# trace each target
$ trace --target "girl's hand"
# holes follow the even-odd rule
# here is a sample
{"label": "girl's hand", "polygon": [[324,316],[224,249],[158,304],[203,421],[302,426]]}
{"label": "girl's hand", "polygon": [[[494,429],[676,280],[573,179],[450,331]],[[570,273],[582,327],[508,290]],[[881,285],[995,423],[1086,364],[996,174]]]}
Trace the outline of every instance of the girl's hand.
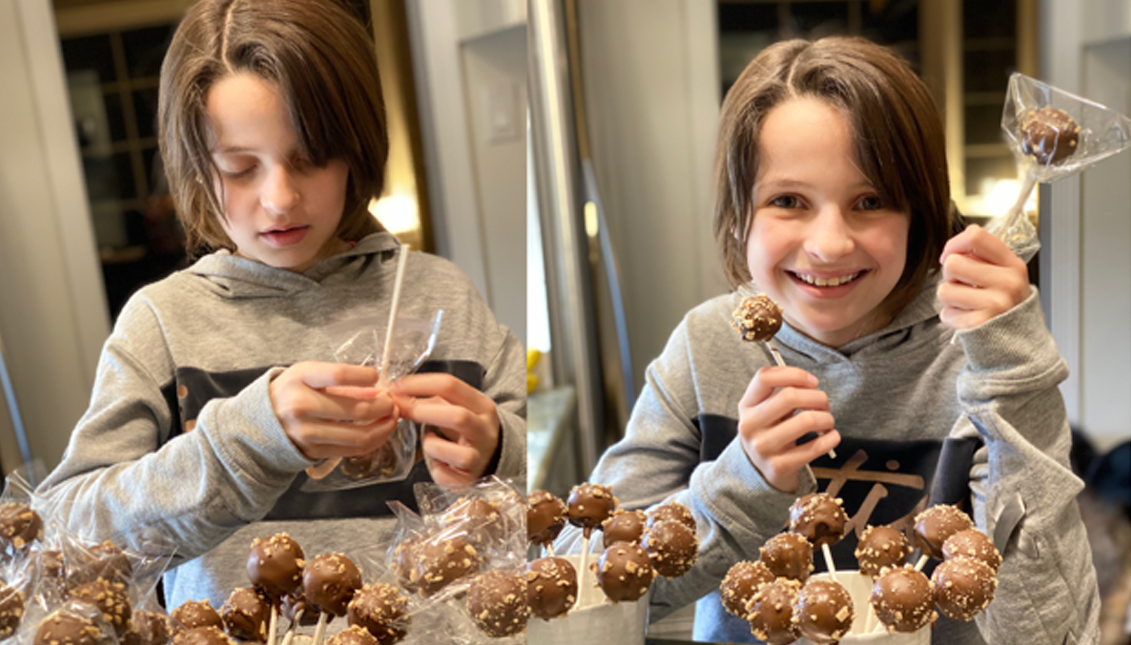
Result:
{"label": "girl's hand", "polygon": [[286,434],[306,458],[314,460],[335,457],[346,457],[367,454],[382,446],[397,426],[397,411],[389,392],[375,387],[377,372],[373,368],[336,363],[300,362],[289,367],[270,382],[269,393],[273,409]]}
{"label": "girl's hand", "polygon": [[452,375],[440,373],[411,375],[400,379],[392,387],[393,397],[402,417],[430,427],[422,436],[422,445],[433,480],[440,484],[456,485],[469,484],[482,477],[499,444],[500,422],[494,400]]}
{"label": "girl's hand", "polygon": [[940,315],[942,322],[954,330],[970,329],[1014,308],[1030,295],[1027,265],[1002,241],[979,226],[973,224],[947,242],[940,259],[944,277],[937,290],[937,296],[944,308]]}
{"label": "girl's hand", "polygon": [[[752,463],[770,485],[782,492],[793,493],[799,488],[798,472],[815,458],[828,452],[839,444],[840,436],[835,429],[827,394],[817,389],[818,379],[800,368],[784,366],[772,366],[759,369],[750,383],[739,404],[739,439],[744,451]],[[796,443],[799,438],[813,432],[820,433],[817,438],[801,445]]]}

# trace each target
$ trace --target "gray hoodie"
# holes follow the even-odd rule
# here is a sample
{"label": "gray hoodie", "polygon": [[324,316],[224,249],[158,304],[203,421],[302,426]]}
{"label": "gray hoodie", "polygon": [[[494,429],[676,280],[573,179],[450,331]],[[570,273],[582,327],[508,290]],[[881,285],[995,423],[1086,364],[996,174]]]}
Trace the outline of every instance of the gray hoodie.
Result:
{"label": "gray hoodie", "polygon": [[[853,549],[867,524],[909,528],[915,515],[929,504],[965,502],[980,529],[993,536],[1004,556],[995,600],[971,623],[940,618],[933,633],[933,644],[1019,643],[1034,644],[1091,643],[1098,639],[1099,595],[1087,540],[1075,499],[1083,484],[1069,469],[1070,430],[1057,386],[1068,372],[1043,321],[1035,289],[1020,306],[973,329],[956,334],[939,321],[934,279],[917,296],[886,328],[835,349],[813,341],[786,324],[773,340],[787,363],[813,373],[828,396],[841,439],[835,460],[823,455],[803,471],[797,495],[783,494],[765,483],[736,439],[738,401],[757,370],[774,362],[762,344],[743,342],[728,322],[740,299],[735,293],[715,298],[690,311],[673,333],[662,355],[647,369],[646,382],[623,439],[606,452],[589,480],[609,484],[623,507],[646,509],[671,498],[689,506],[697,521],[701,555],[692,571],[679,579],[658,579],[652,598],[652,621],[696,600],[695,638],[708,641],[757,642],[747,622],[724,612],[717,588],[730,567],[738,561],[759,559],[759,547],[788,524],[788,509],[796,497],[821,489],[842,498],[850,520],[848,535],[832,548],[837,570],[857,570]],[[558,540],[559,551],[579,550],[579,532],[571,529]]]}
{"label": "gray hoodie", "polygon": [[[244,568],[252,539],[288,531],[310,557],[335,551],[351,554],[387,542],[396,523],[385,502],[396,499],[413,506],[412,483],[431,480],[423,462],[417,462],[407,480],[342,491],[313,493],[300,491],[312,464],[284,434],[267,396],[269,379],[287,365],[306,360],[330,361],[340,340],[328,336],[328,324],[352,316],[388,317],[398,244],[387,232],[368,236],[348,252],[320,261],[302,275],[221,252],[210,254],[186,269],[141,290],[128,301],[103,349],[90,406],[77,425],[61,463],[38,489],[72,529],[91,539],[131,539],[140,525],[160,530],[177,544],[175,567],[165,576],[165,595],[170,609],[187,600],[208,599],[219,608],[234,588],[250,586]],[[502,426],[493,472],[504,478],[525,474],[525,374],[522,344],[495,319],[467,276],[444,258],[413,252],[407,261],[399,317],[427,319],[439,308],[444,312],[435,348],[423,369],[452,372],[495,400]]]}

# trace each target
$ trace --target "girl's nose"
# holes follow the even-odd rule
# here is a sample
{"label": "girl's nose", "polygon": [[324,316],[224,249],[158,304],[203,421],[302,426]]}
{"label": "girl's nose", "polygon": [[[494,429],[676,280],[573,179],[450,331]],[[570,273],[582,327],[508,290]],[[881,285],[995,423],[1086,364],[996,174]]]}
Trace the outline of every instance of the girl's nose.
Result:
{"label": "girl's nose", "polygon": [[849,226],[840,207],[835,205],[830,205],[821,209],[817,216],[811,223],[812,225],[805,243],[805,251],[812,256],[824,262],[833,262],[851,253],[854,248],[854,243]]}
{"label": "girl's nose", "polygon": [[261,188],[261,204],[271,215],[279,215],[287,213],[298,203],[300,196],[298,189],[295,185],[289,169],[282,164],[274,166],[268,173]]}

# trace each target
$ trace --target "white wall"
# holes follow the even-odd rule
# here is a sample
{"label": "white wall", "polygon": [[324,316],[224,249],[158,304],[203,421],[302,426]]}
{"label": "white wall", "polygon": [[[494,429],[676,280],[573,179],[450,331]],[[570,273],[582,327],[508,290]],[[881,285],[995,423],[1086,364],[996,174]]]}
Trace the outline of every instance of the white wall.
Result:
{"label": "white wall", "polygon": [[714,202],[711,175],[721,89],[718,68],[718,39],[714,3],[697,0],[580,0],[579,21],[586,114],[594,166],[621,274],[637,392],[642,387],[644,369],[662,350],[669,335],[689,308],[727,289],[711,234],[711,216]]}
{"label": "white wall", "polygon": [[[108,332],[108,317],[77,150],[74,139],[54,24],[49,3],[37,0],[0,0],[0,87],[5,88],[0,104],[0,338],[34,456],[51,469],[60,457],[75,423],[84,411],[91,391],[100,346]],[[0,445],[5,473],[19,462],[7,413],[0,415]]]}

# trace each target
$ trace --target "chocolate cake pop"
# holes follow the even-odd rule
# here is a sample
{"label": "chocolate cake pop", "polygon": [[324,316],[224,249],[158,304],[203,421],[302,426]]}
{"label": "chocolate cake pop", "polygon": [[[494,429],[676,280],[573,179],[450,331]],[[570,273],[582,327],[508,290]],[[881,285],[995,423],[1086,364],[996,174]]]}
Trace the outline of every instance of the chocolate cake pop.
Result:
{"label": "chocolate cake pop", "polygon": [[17,502],[11,502],[0,505],[0,549],[13,548],[19,552],[43,537],[43,524],[42,519],[36,511],[26,504]]}
{"label": "chocolate cake pop", "polygon": [[389,478],[397,471],[397,458],[392,442],[387,442],[378,449],[364,455],[346,457],[342,459],[339,466],[342,474],[350,480],[355,481],[371,478]]}
{"label": "chocolate cake pop", "polygon": [[144,610],[134,610],[130,620],[130,627],[122,638],[122,645],[167,645],[170,638],[170,631],[166,615],[162,613]]}
{"label": "chocolate cake pop", "polygon": [[655,574],[649,555],[639,545],[621,542],[606,549],[597,561],[595,571],[598,584],[611,602],[629,602],[637,600],[645,594],[653,581]]}
{"label": "chocolate cake pop", "polygon": [[70,551],[66,555],[66,571],[68,587],[73,588],[100,578],[111,582],[130,583],[133,573],[132,565],[125,553],[112,542],[105,541],[101,543]]}
{"label": "chocolate cake pop", "polygon": [[804,536],[815,548],[836,543],[843,537],[848,520],[841,500],[824,493],[815,493],[803,496],[792,504],[790,510],[790,530]]}
{"label": "chocolate cake pop", "polygon": [[4,639],[13,634],[19,626],[25,611],[25,601],[24,594],[19,590],[0,581],[0,640]]}
{"label": "chocolate cake pop", "polygon": [[47,549],[39,552],[37,557],[39,569],[41,573],[41,578],[60,579],[65,576],[64,558],[62,552],[56,549]]}
{"label": "chocolate cake pop", "polygon": [[1022,117],[1020,127],[1022,152],[1035,158],[1038,164],[1045,166],[1056,164],[1073,154],[1077,149],[1079,139],[1080,127],[1066,111],[1048,106],[1029,112]]}
{"label": "chocolate cake pop", "polygon": [[496,638],[511,636],[525,630],[530,611],[527,604],[526,585],[523,574],[498,570],[494,570],[477,576],[472,582],[468,591],[467,604],[468,612],[475,624],[487,635]]}
{"label": "chocolate cake pop", "polygon": [[952,534],[942,545],[942,552],[944,559],[949,560],[961,557],[969,557],[982,561],[990,567],[996,575],[999,569],[1002,559],[1000,554],[988,536],[976,529],[969,529]]}
{"label": "chocolate cake pop", "polygon": [[931,578],[935,588],[935,601],[940,612],[953,620],[968,621],[985,609],[993,598],[997,585],[997,579],[992,569],[982,561],[969,558],[961,557],[945,561],[936,567]]}
{"label": "chocolate cake pop", "polygon": [[419,571],[417,567],[418,552],[424,542],[425,537],[421,535],[412,535],[397,543],[393,550],[392,565],[400,585],[410,591],[416,591],[419,586]]}
{"label": "chocolate cake pop", "polygon": [[652,524],[641,539],[640,545],[650,557],[656,573],[667,578],[674,578],[686,574],[694,565],[698,556],[698,539],[694,532],[685,525],[673,520],[666,520]]}
{"label": "chocolate cake pop", "polygon": [[253,541],[246,567],[248,576],[253,585],[264,593],[272,602],[277,604],[283,596],[296,593],[302,586],[302,574],[305,565],[303,548],[286,533],[278,533],[265,540],[257,538]]}
{"label": "chocolate cake pop", "polygon": [[762,342],[769,341],[781,329],[783,309],[766,294],[757,295],[743,298],[739,306],[732,314],[731,325],[740,332],[743,339],[747,341]]}
{"label": "chocolate cake pop", "polygon": [[861,573],[874,578],[886,567],[899,567],[905,564],[907,555],[911,552],[903,532],[888,526],[868,526],[860,537],[855,553]]}
{"label": "chocolate cake pop", "polygon": [[104,619],[114,630],[120,638],[127,631],[132,613],[132,609],[129,597],[123,584],[119,582],[112,583],[104,579],[98,579],[74,588],[71,592],[72,597],[89,603],[97,607],[102,614]]}
{"label": "chocolate cake pop", "polygon": [[784,577],[796,580],[803,583],[808,579],[810,572],[814,569],[813,562],[812,546],[806,538],[796,533],[781,533],[771,538],[760,548],[761,560],[776,577]]}
{"label": "chocolate cake pop", "polygon": [[651,526],[655,523],[662,521],[676,521],[686,526],[694,534],[697,529],[696,522],[692,513],[687,507],[680,503],[673,500],[657,506],[650,510],[647,515],[647,526]]}
{"label": "chocolate cake pop", "polygon": [[564,558],[548,557],[538,559],[528,563],[526,572],[527,588],[527,602],[533,615],[544,620],[549,620],[566,614],[574,605],[578,596],[578,577],[577,572],[570,562]]}
{"label": "chocolate cake pop", "polygon": [[326,641],[326,645],[378,645],[380,641],[368,631],[356,625],[351,625]]}
{"label": "chocolate cake pop", "polygon": [[406,616],[408,601],[394,586],[382,583],[365,584],[356,592],[347,609],[348,624],[366,629],[381,645],[391,645],[404,639],[411,619]]}
{"label": "chocolate cake pop", "polygon": [[454,527],[464,528],[467,532],[467,541],[480,550],[484,550],[494,544],[498,544],[504,539],[506,532],[502,516],[497,506],[481,498],[460,498],[442,515],[441,522],[450,529]]}
{"label": "chocolate cake pop", "polygon": [[618,501],[613,495],[610,486],[590,483],[584,483],[576,486],[572,489],[567,502],[567,518],[570,523],[583,529],[583,533],[586,538],[590,537],[592,531],[600,526],[604,520],[608,518],[617,507]]}
{"label": "chocolate cake pop", "polygon": [[851,596],[843,586],[831,580],[809,580],[798,594],[793,610],[793,621],[798,627],[803,635],[815,643],[836,643],[848,633],[855,618],[854,604]]}
{"label": "chocolate cake pop", "polygon": [[740,561],[729,569],[720,586],[720,595],[723,606],[729,613],[740,618],[746,618],[749,612],[747,608],[754,595],[762,585],[773,582],[775,578],[763,562],[759,561]]}
{"label": "chocolate cake pop", "polygon": [[478,571],[481,559],[476,549],[461,537],[453,537],[446,539],[436,539],[425,542],[417,552],[416,556],[420,590],[425,596],[431,596],[456,580],[472,575]]}
{"label": "chocolate cake pop", "polygon": [[296,595],[287,595],[282,598],[280,614],[283,618],[291,622],[290,628],[293,629],[296,623],[300,626],[315,626],[321,617],[321,611],[306,600],[305,596],[301,592]]}
{"label": "chocolate cake pop", "polygon": [[174,634],[172,641],[172,645],[234,645],[234,642],[218,627],[209,625],[181,631]]}
{"label": "chocolate cake pop", "polygon": [[889,632],[903,632],[912,633],[937,619],[937,614],[934,610],[934,586],[924,574],[910,566],[903,566],[895,568],[887,568],[875,580],[870,598],[870,602],[879,620],[887,627]]}
{"label": "chocolate cake pop", "polygon": [[263,593],[251,587],[245,587],[234,589],[223,605],[220,612],[223,624],[231,637],[238,640],[259,643],[266,642],[270,613],[270,603]]}
{"label": "chocolate cake pop", "polygon": [[529,494],[527,498],[527,530],[529,542],[539,546],[544,546],[553,542],[563,530],[567,520],[566,516],[567,510],[565,503],[559,498],[548,491],[538,490]]}
{"label": "chocolate cake pop", "polygon": [[34,645],[97,645],[101,639],[101,631],[95,622],[88,618],[76,615],[68,611],[61,609],[53,612],[41,621],[37,629],[34,639]]}
{"label": "chocolate cake pop", "polygon": [[748,611],[747,618],[750,624],[752,633],[761,640],[771,645],[784,645],[796,641],[800,636],[800,629],[793,619],[793,608],[802,587],[800,582],[786,578],[778,578],[773,581],[760,587],[755,593],[747,607]]}
{"label": "chocolate cake pop", "polygon": [[344,616],[348,604],[356,590],[362,587],[361,573],[355,564],[347,557],[339,553],[332,553],[315,557],[304,569],[303,578],[303,594],[306,600],[320,610],[334,616]]}
{"label": "chocolate cake pop", "polygon": [[617,542],[638,542],[644,533],[647,517],[643,511],[637,510],[618,509],[607,519],[601,524],[603,544],[606,548]]}
{"label": "chocolate cake pop", "polygon": [[169,613],[175,631],[190,630],[195,628],[212,626],[223,629],[224,625],[221,615],[211,605],[209,599],[199,601],[187,600]]}
{"label": "chocolate cake pop", "polygon": [[942,545],[952,534],[972,528],[973,523],[969,516],[955,506],[949,505],[938,505],[927,508],[916,516],[914,530],[917,543],[925,555],[936,558],[942,559]]}

